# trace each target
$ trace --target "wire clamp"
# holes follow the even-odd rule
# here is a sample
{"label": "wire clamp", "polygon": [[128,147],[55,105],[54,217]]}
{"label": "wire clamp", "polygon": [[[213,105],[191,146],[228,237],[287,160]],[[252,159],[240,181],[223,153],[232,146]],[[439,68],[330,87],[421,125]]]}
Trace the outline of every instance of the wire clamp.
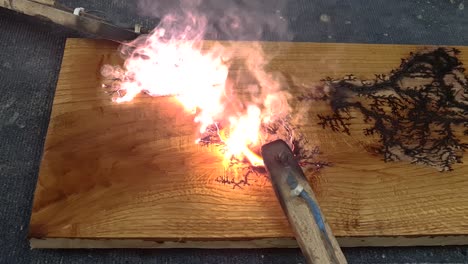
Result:
{"label": "wire clamp", "polygon": [[85,9],[82,7],[78,7],[74,9],[73,14],[76,16],[80,16],[83,11],[84,13]]}
{"label": "wire clamp", "polygon": [[135,24],[134,28],[134,32],[138,34],[142,33],[141,32],[141,28],[143,27],[139,24]]}
{"label": "wire clamp", "polygon": [[295,188],[291,190],[291,195],[293,196],[297,196],[295,197],[299,196],[304,189],[302,185],[298,184]]}

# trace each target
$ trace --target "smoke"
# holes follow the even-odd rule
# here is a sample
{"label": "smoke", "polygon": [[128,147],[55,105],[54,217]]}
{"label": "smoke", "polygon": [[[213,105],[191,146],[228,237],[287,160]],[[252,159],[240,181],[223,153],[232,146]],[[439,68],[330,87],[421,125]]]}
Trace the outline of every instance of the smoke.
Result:
{"label": "smoke", "polygon": [[[261,135],[262,126],[284,119],[290,114],[289,94],[280,83],[280,75],[265,70],[274,54],[266,54],[258,40],[264,39],[267,34],[274,34],[283,38],[289,34],[286,21],[281,15],[283,1],[276,0],[251,3],[246,1],[208,0],[153,1],[139,0],[138,7],[143,15],[160,18],[160,24],[147,35],[142,35],[134,41],[121,45],[120,50],[125,60],[123,69],[115,66],[106,65],[101,69],[102,76],[114,82],[110,85],[116,102],[129,102],[141,92],[154,96],[174,95],[185,109],[192,111],[195,115],[194,121],[200,125],[200,141],[206,131],[213,131],[209,127],[215,126],[216,133],[227,147],[226,157],[246,157],[253,164],[258,164],[250,148],[258,146]],[[215,39],[250,40],[249,42],[208,42],[202,41],[211,37]],[[221,125],[226,128],[222,134],[217,131]]]}
{"label": "smoke", "polygon": [[[191,63],[184,72],[184,66],[189,64],[189,59],[194,60],[193,50],[198,50],[205,55],[217,60],[221,59],[229,69],[229,79],[225,86],[230,106],[223,109],[224,113],[245,111],[252,103],[262,108],[264,116],[270,119],[274,116],[278,117],[287,115],[290,109],[288,104],[289,94],[280,86],[279,75],[264,70],[275,54],[265,54],[258,40],[264,39],[266,34],[275,34],[283,39],[289,35],[287,22],[281,15],[285,7],[285,0],[266,0],[258,1],[238,0],[234,1],[226,0],[163,0],[159,1],[145,0],[137,0],[138,9],[142,15],[160,18],[160,24],[148,35],[143,35],[131,43],[121,46],[121,52],[126,60],[125,67],[127,71],[126,76],[137,76],[139,89],[133,89],[133,85],[126,85],[127,98],[131,100],[139,90],[148,91],[153,95],[168,95],[190,87],[185,87],[178,81],[168,80],[168,83],[179,83],[179,88],[170,87],[166,92],[160,89],[154,90],[155,86],[162,87],[161,82],[166,80],[165,76],[152,76],[151,71],[155,74],[171,72],[174,78],[180,78],[187,79],[187,76],[177,76],[195,71],[202,74],[203,66],[198,69]],[[251,40],[246,44],[221,45],[217,44],[211,46],[208,51],[203,48],[203,41],[213,35],[217,39],[225,37],[230,40]],[[207,75],[218,75],[217,62],[210,67],[205,67]],[[177,65],[179,69],[172,71],[166,71],[172,64]],[[192,83],[196,86],[199,80],[195,77]],[[244,67],[231,67],[234,63]],[[189,80],[183,85],[191,85]],[[154,66],[154,60],[160,67]],[[167,54],[173,52],[173,57]]]}
{"label": "smoke", "polygon": [[284,40],[292,40],[292,35],[288,30],[288,22],[283,16],[286,6],[286,0],[262,0],[258,1],[240,0],[161,0],[157,1],[149,0],[139,0],[137,2],[139,11],[141,15],[163,19],[168,16],[182,18],[189,16],[194,16],[200,19],[205,19],[209,25],[206,30],[205,35],[205,39],[223,40],[247,40],[251,41],[279,39]]}

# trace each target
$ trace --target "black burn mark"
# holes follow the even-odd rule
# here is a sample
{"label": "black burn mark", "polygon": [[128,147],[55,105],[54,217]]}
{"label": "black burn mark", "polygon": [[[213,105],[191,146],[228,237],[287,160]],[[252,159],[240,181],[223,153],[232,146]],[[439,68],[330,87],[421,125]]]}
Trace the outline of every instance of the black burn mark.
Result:
{"label": "black burn mark", "polygon": [[[325,161],[320,159],[321,152],[318,146],[311,147],[306,137],[299,132],[299,128],[291,124],[289,117],[277,120],[261,127],[262,138],[271,138],[262,144],[265,144],[276,139],[281,139],[288,143],[292,150],[295,158],[298,163],[308,175],[312,177],[317,176],[322,169],[332,166],[331,162]],[[252,184],[251,178],[258,179],[264,177],[268,177],[268,173],[264,167],[257,167],[250,164],[248,160],[240,160],[232,158],[223,175],[216,178],[215,181],[226,185],[232,186],[233,189],[237,188],[241,189]],[[203,146],[217,145],[222,153],[224,150],[224,145],[221,139],[219,138],[220,132],[224,127],[220,122],[207,128],[206,132],[201,137],[199,144]],[[260,148],[252,150],[260,157]],[[314,181],[315,183],[314,187],[318,188],[318,181]]]}
{"label": "black burn mark", "polygon": [[329,95],[315,96],[310,96],[306,93],[297,99],[305,101],[329,100],[332,114],[319,114],[319,125],[335,132],[350,134],[351,118],[350,111],[356,111],[362,113],[363,121],[370,126],[362,131],[365,136],[378,135],[378,147],[368,148],[382,156],[384,161],[409,160],[413,163],[422,164],[434,167],[442,171],[452,170],[455,163],[462,163],[463,152],[468,148],[468,144],[462,141],[462,135],[468,135],[468,83],[463,65],[457,57],[461,51],[454,49],[439,48],[431,51],[416,53],[410,53],[409,59],[403,59],[399,68],[392,71],[388,74],[376,74],[374,80],[359,80],[354,75],[349,75],[342,79],[327,78],[322,80],[324,85],[329,87]]}

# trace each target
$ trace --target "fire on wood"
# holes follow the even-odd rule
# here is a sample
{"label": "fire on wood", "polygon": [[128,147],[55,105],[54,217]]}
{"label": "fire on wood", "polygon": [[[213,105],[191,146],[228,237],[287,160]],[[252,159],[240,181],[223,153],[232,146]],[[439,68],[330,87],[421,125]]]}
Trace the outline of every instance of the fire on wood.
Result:
{"label": "fire on wood", "polygon": [[[120,51],[126,60],[123,66],[105,65],[100,71],[107,81],[103,86],[114,95],[113,101],[117,103],[129,103],[138,95],[142,93],[152,96],[174,96],[183,107],[194,115],[194,122],[198,127],[199,135],[193,142],[201,145],[220,144],[226,165],[234,160],[247,162],[253,167],[264,166],[260,154],[260,146],[277,138],[271,129],[282,123],[286,127],[290,109],[288,102],[288,93],[282,89],[277,77],[265,70],[268,60],[260,45],[254,44],[247,48],[229,47],[216,44],[210,47],[204,47],[202,41],[207,25],[207,20],[203,17],[192,16],[183,23],[175,17],[168,15],[150,34],[141,36],[134,41],[122,45]],[[229,70],[231,65],[239,62],[245,65],[253,81],[246,85],[229,79]],[[284,139],[293,147],[295,138],[293,132],[289,131]]]}

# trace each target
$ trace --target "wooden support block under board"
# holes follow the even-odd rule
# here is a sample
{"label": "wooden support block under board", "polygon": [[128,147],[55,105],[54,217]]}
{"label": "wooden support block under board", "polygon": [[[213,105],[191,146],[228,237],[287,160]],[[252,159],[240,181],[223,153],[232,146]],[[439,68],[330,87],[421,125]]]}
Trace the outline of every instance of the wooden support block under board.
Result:
{"label": "wooden support block under board", "polygon": [[[217,146],[203,147],[194,143],[198,127],[193,121],[193,114],[183,110],[173,97],[151,97],[143,94],[130,103],[115,104],[102,87],[101,67],[106,64],[121,64],[116,44],[105,41],[69,39],[66,46],[41,164],[29,230],[31,246],[39,248],[146,248],[171,247],[235,248],[296,247],[291,230],[266,176],[259,174],[249,175],[248,184],[234,186],[228,182],[236,177],[227,173]],[[270,43],[261,43],[266,54],[273,55],[267,70],[283,76],[292,98],[293,115],[300,115],[298,131],[307,138],[308,147],[316,150],[312,162],[321,168],[307,170],[321,208],[341,246],[394,246],[468,244],[468,158],[456,145],[468,143],[468,135],[462,133],[467,122],[466,109],[467,84],[458,61],[468,64],[468,47],[457,47],[458,51],[448,50],[430,53],[436,48],[411,45],[383,45],[308,43]],[[436,78],[456,90],[454,94],[434,92],[431,87],[442,85],[429,78]],[[309,91],[338,90],[322,100],[313,97]],[[408,122],[416,122],[415,127],[384,123],[396,117]],[[447,97],[444,105],[434,106],[423,103],[441,101],[433,96]],[[420,132],[429,135],[424,142],[408,142],[410,137],[421,138]],[[240,48],[250,46],[249,42],[222,43]],[[431,118],[429,126],[423,128],[422,116]],[[443,149],[430,148],[427,142],[440,144]],[[401,98],[391,93],[409,90]],[[418,93],[402,87],[419,87]],[[361,94],[368,89],[377,89],[375,93]],[[334,126],[331,121],[349,123]],[[397,83],[391,76],[401,76]],[[401,65],[401,58],[410,60]],[[410,56],[410,52],[425,54]],[[457,158],[464,163],[452,162]]]}

